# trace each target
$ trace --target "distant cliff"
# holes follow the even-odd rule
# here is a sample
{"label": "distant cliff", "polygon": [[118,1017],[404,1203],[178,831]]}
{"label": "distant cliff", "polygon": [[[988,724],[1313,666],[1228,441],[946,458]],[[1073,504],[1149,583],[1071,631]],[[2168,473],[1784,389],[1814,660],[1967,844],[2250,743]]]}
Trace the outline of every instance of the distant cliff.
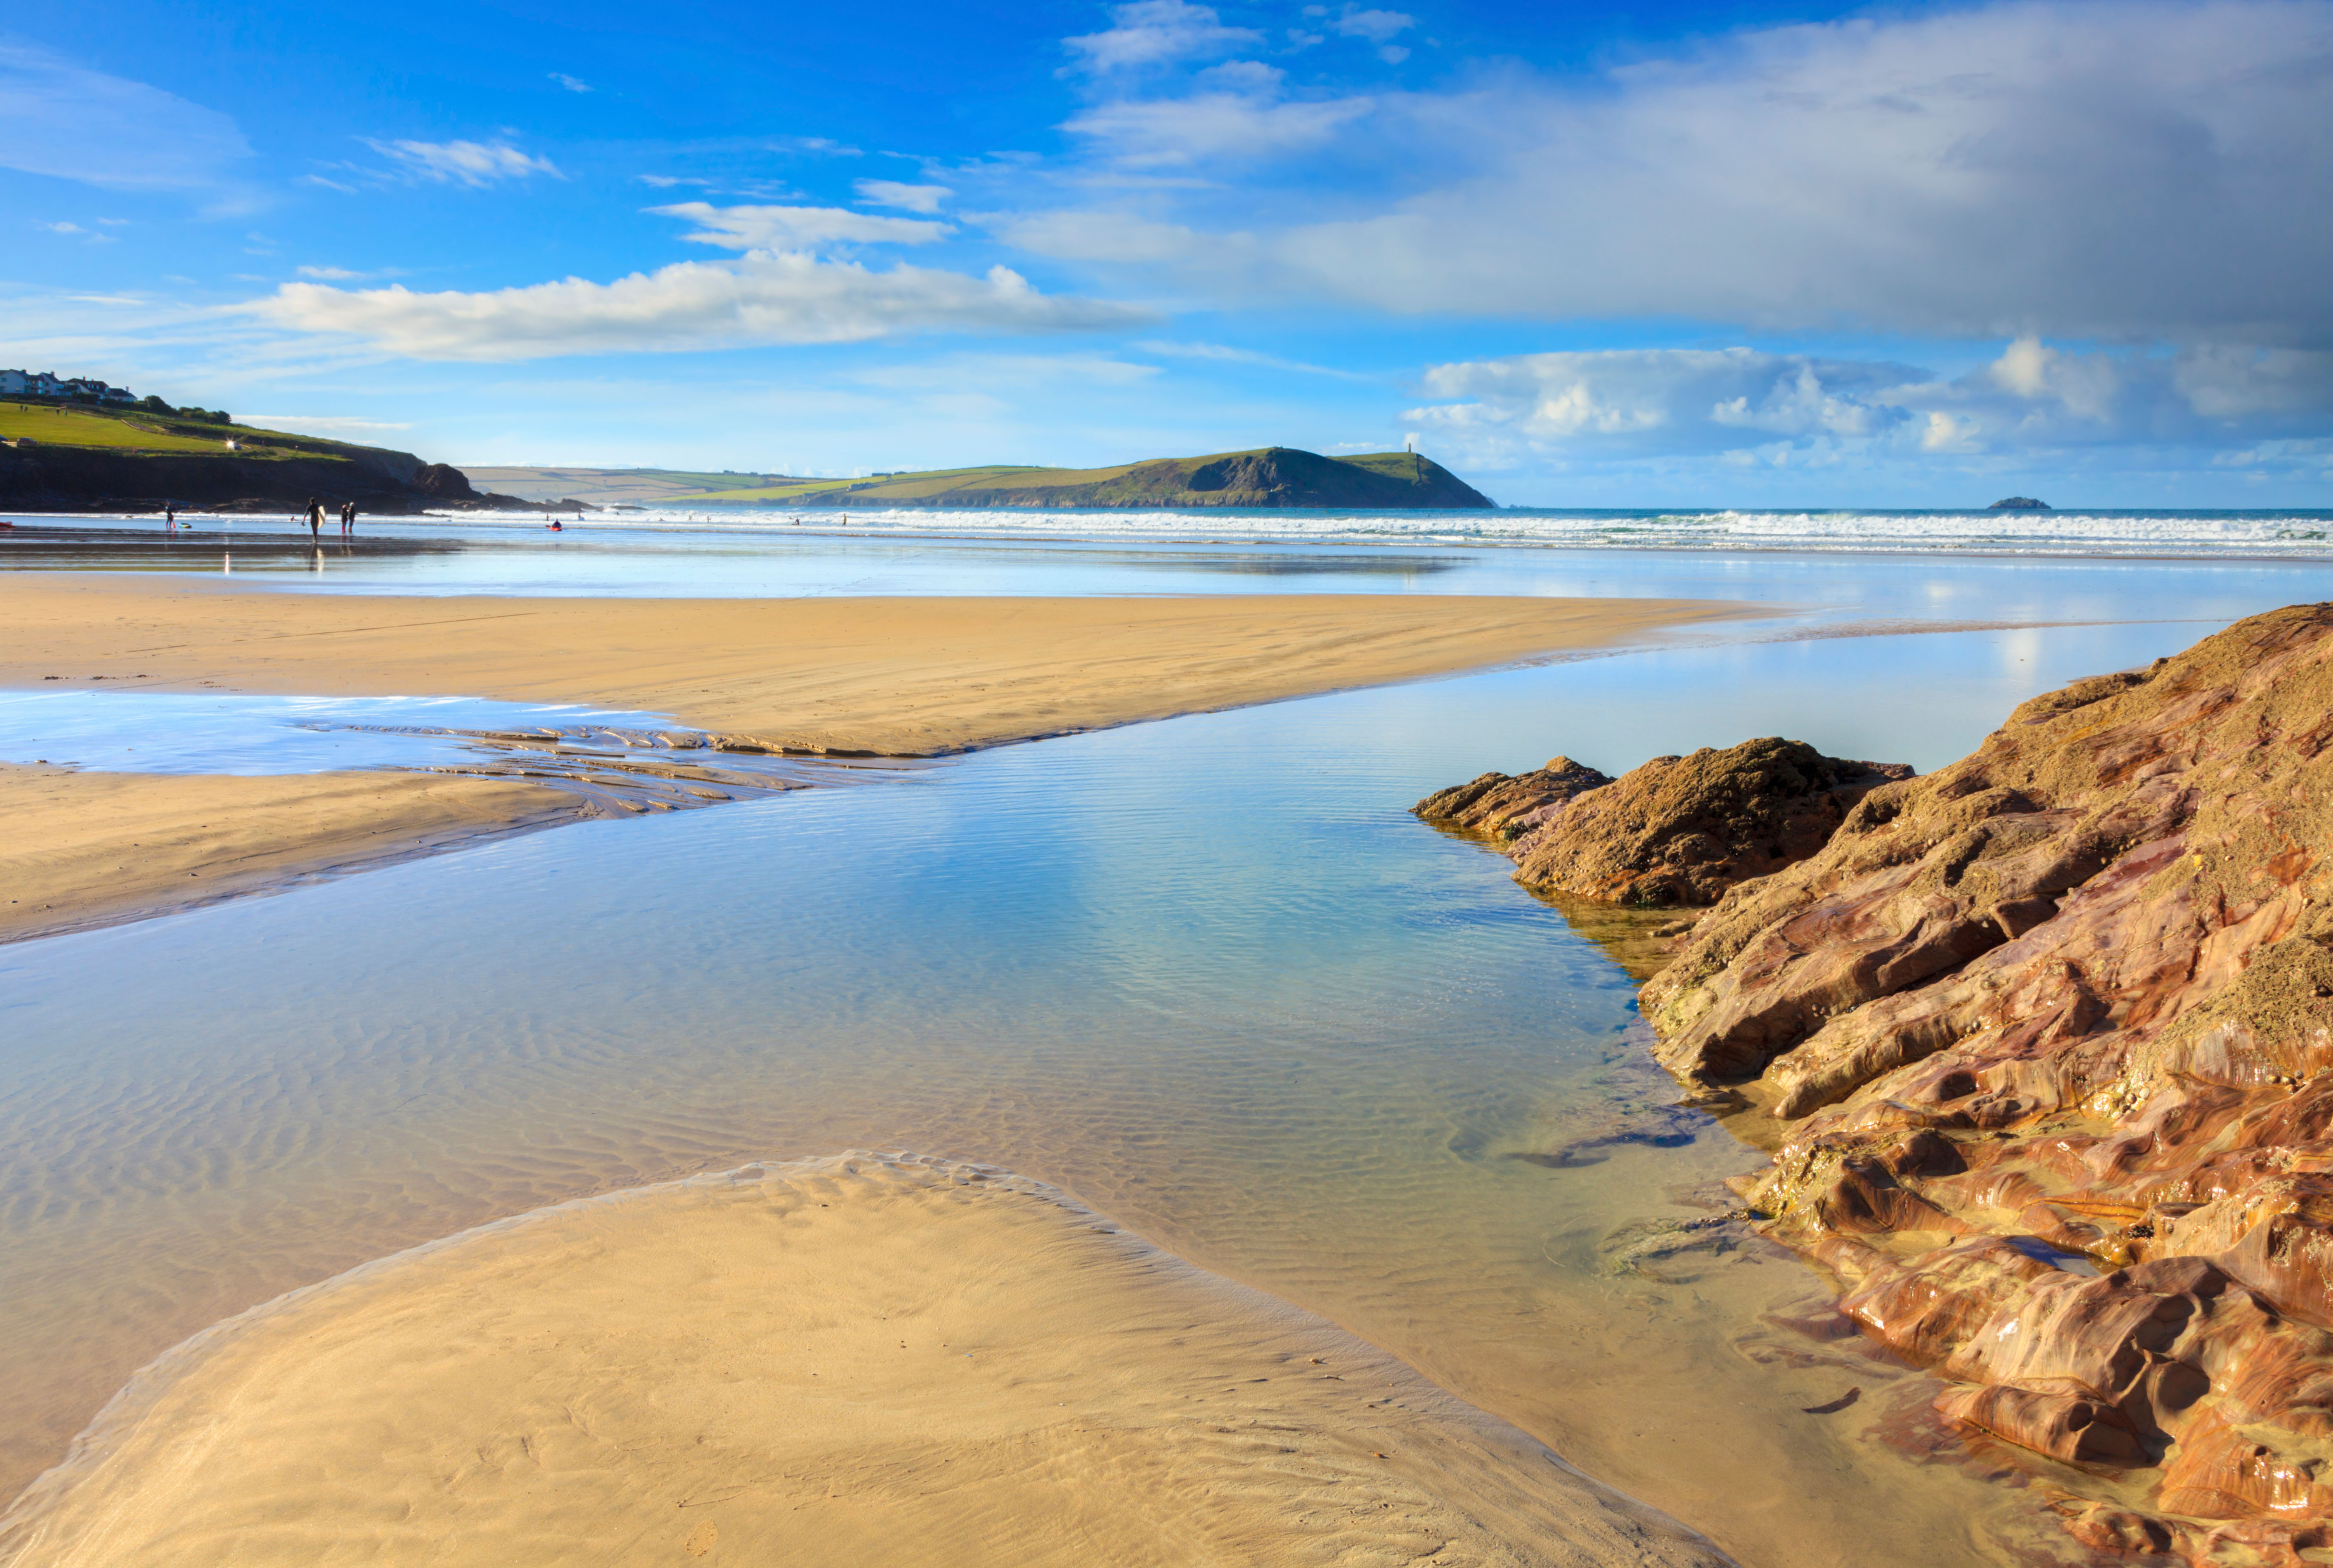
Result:
{"label": "distant cliff", "polygon": [[928,506],[948,508],[1221,508],[1488,509],[1495,503],[1431,460],[1406,452],[1334,458],[1291,448],[1272,447],[1237,453],[1152,460],[1106,469],[985,468],[896,476],[845,491],[827,491],[798,497],[800,503],[859,507]]}

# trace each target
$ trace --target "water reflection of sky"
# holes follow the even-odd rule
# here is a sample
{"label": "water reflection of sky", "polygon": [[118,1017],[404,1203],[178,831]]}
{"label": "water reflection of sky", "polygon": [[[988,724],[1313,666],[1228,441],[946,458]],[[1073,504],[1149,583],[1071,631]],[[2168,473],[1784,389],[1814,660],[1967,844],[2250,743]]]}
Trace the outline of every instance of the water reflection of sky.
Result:
{"label": "water reflection of sky", "polygon": [[[1605,1130],[1659,1085],[1628,1068],[1629,983],[1480,848],[1429,831],[1404,808],[1433,786],[1565,751],[1616,770],[1651,754],[1782,732],[1845,754],[1935,765],[1968,750],[2018,699],[2076,675],[2172,652],[2192,627],[2126,626],[1685,648],[1503,671],[1168,722],[974,755],[912,789],[813,791],[648,821],[590,825],[139,925],[0,950],[0,1403],[72,1430],[133,1363],[190,1330],[294,1284],[515,1208],[744,1158],[886,1144],[994,1161],[1055,1181],[1179,1250],[1348,1322],[1591,1468],[1702,1524],[1783,1531],[1807,1563],[1973,1563],[1960,1521],[2004,1498],[1794,1412],[1839,1389],[1736,1353],[1732,1336],[1816,1286],[1791,1266],[1723,1270],[1683,1293],[1614,1279],[1599,1241],[1620,1226],[1697,1213],[1683,1191],[1754,1159],[1706,1126],[1687,1148],[1618,1150],[1604,1165],[1553,1171],[1506,1157]],[[1635,1367],[1644,1419],[1609,1420],[1585,1390],[1615,1363]],[[1659,1422],[1714,1401],[1733,1415],[1716,1447]]]}

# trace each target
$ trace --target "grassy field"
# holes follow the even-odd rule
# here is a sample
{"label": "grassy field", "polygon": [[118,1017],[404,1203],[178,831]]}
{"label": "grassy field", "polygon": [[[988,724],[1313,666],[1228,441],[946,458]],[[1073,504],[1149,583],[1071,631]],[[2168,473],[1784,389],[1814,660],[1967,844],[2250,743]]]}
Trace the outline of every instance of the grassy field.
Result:
{"label": "grassy field", "polygon": [[225,454],[228,439],[238,442],[238,456],[345,458],[337,443],[237,425],[223,425],[133,410],[107,410],[0,400],[0,439],[29,438],[39,444],[70,447],[104,448],[125,452]]}

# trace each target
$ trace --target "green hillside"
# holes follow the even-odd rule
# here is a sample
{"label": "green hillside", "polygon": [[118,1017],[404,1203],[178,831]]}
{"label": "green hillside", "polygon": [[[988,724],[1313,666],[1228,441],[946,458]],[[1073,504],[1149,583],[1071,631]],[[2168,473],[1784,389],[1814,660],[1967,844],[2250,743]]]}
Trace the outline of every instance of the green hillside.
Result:
{"label": "green hillside", "polygon": [[92,406],[46,399],[0,399],[0,506],[34,511],[141,511],[165,506],[269,510],[316,497],[332,505],[350,500],[369,512],[404,512],[440,504],[489,504],[458,471],[404,453],[228,423],[226,416],[136,405]]}
{"label": "green hillside", "polygon": [[226,452],[231,440],[239,454],[254,458],[296,456],[346,459],[355,448],[332,441],[177,416],[157,414],[133,406],[120,408],[82,407],[47,401],[0,401],[0,441],[71,447],[110,449],[119,452],[193,453],[217,454]]}
{"label": "green hillside", "polygon": [[1201,456],[1149,460],[1107,468],[1077,471],[1004,464],[906,473],[859,480],[802,481],[749,488],[731,487],[674,498],[683,502],[859,507],[1028,508],[1143,508],[1162,507],[1428,509],[1487,509],[1495,503],[1429,459],[1406,452],[1330,457],[1282,446]]}

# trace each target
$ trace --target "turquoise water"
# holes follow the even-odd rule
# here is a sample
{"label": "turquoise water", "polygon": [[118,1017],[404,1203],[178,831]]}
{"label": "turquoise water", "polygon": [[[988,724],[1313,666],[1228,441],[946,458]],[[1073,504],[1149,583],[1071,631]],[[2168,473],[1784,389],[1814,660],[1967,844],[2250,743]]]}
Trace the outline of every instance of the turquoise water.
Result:
{"label": "turquoise water", "polygon": [[[2064,1550],[2022,1500],[1965,1462],[1923,1462],[1917,1381],[1820,1328],[1827,1299],[1810,1271],[1725,1229],[1679,1232],[1728,1201],[1714,1181],[1758,1160],[1674,1099],[1634,1038],[1631,982],[1479,847],[1428,830],[1404,809],[1434,786],[1563,751],[1616,771],[1654,754],[1781,731],[1843,754],[1935,766],[1963,752],[2017,700],[2078,674],[2141,663],[2194,640],[2196,625],[2156,624],[1770,642],[1647,652],[1282,703],[976,754],[883,789],[811,790],[644,821],[586,825],[167,919],[0,950],[0,1398],[14,1413],[0,1458],[17,1482],[49,1459],[134,1366],[188,1333],[289,1287],[486,1219],[571,1196],[763,1157],[894,1147],[994,1162],[1056,1182],[1183,1255],[1328,1314],[1758,1564],[1982,1563]],[[2195,592],[2159,570],[2123,597],[2136,609],[2195,608]],[[1848,1418],[1807,1415],[1852,1386],[1865,1394]],[[1903,583],[1869,581],[1864,597],[1909,602]]]}

